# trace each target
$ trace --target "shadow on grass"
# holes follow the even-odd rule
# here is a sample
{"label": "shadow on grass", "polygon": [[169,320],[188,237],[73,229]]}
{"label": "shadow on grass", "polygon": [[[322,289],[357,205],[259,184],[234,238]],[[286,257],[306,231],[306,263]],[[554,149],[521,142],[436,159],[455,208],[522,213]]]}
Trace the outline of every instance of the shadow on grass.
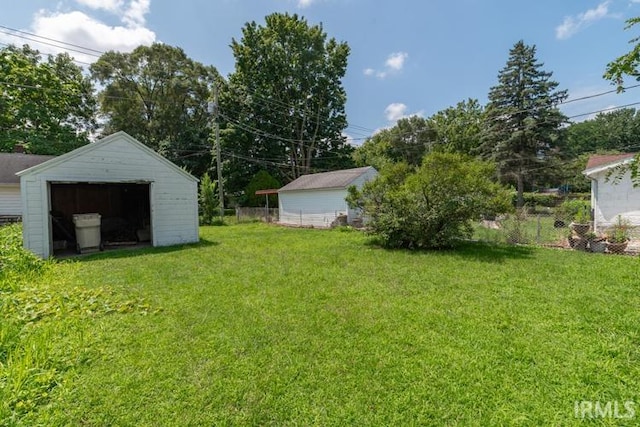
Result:
{"label": "shadow on grass", "polygon": [[419,249],[415,250],[407,249],[389,249],[383,248],[375,237],[371,237],[365,244],[369,247],[391,252],[401,252],[414,255],[425,254],[441,254],[451,256],[455,256],[466,259],[474,259],[481,262],[498,263],[507,260],[527,259],[532,257],[533,252],[533,248],[524,246],[517,246],[504,244],[467,241],[463,242],[454,248],[446,249]]}
{"label": "shadow on grass", "polygon": [[[212,241],[201,237],[198,243],[181,244],[169,246],[133,248],[112,249],[102,252],[95,253],[68,258],[73,261],[88,262],[99,260],[109,259],[130,258],[140,256],[148,255],[163,254],[198,248],[210,247],[219,245],[219,242]],[[66,260],[60,260],[63,262]]]}

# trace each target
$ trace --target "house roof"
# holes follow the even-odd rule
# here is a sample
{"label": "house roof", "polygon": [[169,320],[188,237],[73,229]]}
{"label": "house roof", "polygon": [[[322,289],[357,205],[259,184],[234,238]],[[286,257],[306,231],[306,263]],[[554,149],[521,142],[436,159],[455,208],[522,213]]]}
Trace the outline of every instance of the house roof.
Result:
{"label": "house roof", "polygon": [[371,170],[375,170],[372,166],[350,169],[306,175],[300,177],[281,188],[279,192],[304,190],[321,189],[346,188],[354,182],[358,178]]}
{"label": "house roof", "polygon": [[593,155],[589,157],[584,174],[590,176],[596,173],[604,171],[617,166],[633,158],[637,153],[620,153],[622,154],[604,155]]}
{"label": "house roof", "polygon": [[20,176],[42,172],[76,157],[80,156],[95,150],[102,146],[109,144],[113,141],[121,139],[125,139],[130,144],[156,158],[167,166],[188,179],[197,182],[198,179],[164,157],[123,131],[119,131],[90,144],[85,145],[67,153],[45,162],[21,171],[16,175]]}
{"label": "house roof", "polygon": [[22,153],[0,153],[0,184],[19,184],[20,180],[16,173],[25,169],[27,169],[52,159],[56,156],[26,154]]}

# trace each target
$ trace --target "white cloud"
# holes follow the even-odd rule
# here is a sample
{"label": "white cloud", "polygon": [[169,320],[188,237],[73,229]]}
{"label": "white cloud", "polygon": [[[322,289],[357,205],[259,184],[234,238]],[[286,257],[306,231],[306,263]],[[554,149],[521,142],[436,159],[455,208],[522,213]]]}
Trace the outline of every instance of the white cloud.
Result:
{"label": "white cloud", "polygon": [[[27,42],[42,52],[55,54],[66,51],[77,60],[90,63],[96,61],[101,52],[112,50],[123,52],[129,52],[141,45],[149,45],[156,41],[156,34],[151,30],[145,27],[145,16],[149,13],[150,5],[150,0],[75,0],[79,4],[95,10],[99,9],[110,12],[118,18],[123,25],[112,26],[78,10],[66,12],[40,10],[35,14],[28,32],[53,40],[93,49],[84,53],[77,52],[78,48],[70,47],[55,47],[50,44],[39,44],[33,41]],[[12,36],[0,35],[0,41],[17,44],[24,44],[25,40]]]}
{"label": "white cloud", "polygon": [[75,0],[79,4],[88,7],[92,9],[100,9],[112,12],[119,10],[123,4],[123,0]]}
{"label": "white cloud", "polygon": [[384,79],[390,75],[395,73],[399,73],[404,67],[404,65],[409,56],[408,53],[400,51],[401,52],[395,52],[390,54],[385,61],[385,65],[383,70],[378,70],[371,68],[366,68],[363,73],[367,76],[374,76],[380,79]]}
{"label": "white cloud", "polygon": [[134,27],[144,26],[146,22],[145,15],[149,13],[150,5],[150,0],[134,0],[130,2],[129,7],[125,10],[122,18],[123,22],[129,26]]}
{"label": "white cloud", "polygon": [[386,119],[389,121],[394,122],[402,118],[406,117],[407,105],[400,103],[392,103],[387,106],[384,111]]}
{"label": "white cloud", "polygon": [[310,6],[315,0],[298,0],[298,7],[301,8],[305,8]]}
{"label": "white cloud", "polygon": [[386,67],[392,70],[399,71],[403,69],[404,63],[408,57],[408,53],[404,52],[396,52],[391,54],[390,54],[385,63]]}
{"label": "white cloud", "polygon": [[584,28],[599,20],[609,17],[609,6],[612,0],[606,0],[598,5],[596,8],[587,10],[586,12],[580,13],[578,15],[565,17],[563,23],[556,27],[556,38],[561,40],[568,39]]}

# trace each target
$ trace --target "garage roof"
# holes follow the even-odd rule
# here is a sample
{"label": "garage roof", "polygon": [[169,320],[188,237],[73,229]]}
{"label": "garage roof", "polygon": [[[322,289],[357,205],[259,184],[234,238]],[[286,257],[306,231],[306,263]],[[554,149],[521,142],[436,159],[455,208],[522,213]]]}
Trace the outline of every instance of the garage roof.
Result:
{"label": "garage roof", "polygon": [[20,180],[16,173],[25,169],[27,169],[47,161],[55,157],[56,156],[26,154],[20,153],[0,153],[0,184],[19,184]]}
{"label": "garage roof", "polygon": [[370,166],[366,167],[342,170],[314,174],[304,175],[281,188],[278,192],[318,189],[323,189],[346,188],[354,182],[358,178],[374,168]]}

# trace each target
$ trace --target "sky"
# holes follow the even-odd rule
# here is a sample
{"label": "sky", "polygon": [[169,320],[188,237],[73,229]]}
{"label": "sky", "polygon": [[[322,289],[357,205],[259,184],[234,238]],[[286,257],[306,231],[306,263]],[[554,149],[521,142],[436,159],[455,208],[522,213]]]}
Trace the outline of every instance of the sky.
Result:
{"label": "sky", "polygon": [[[559,83],[559,89],[567,89],[572,100],[613,90],[613,86],[602,78],[606,64],[630,49],[629,40],[639,35],[638,29],[625,30],[625,20],[640,15],[640,0],[547,0],[527,1],[505,0],[204,0],[0,0],[0,43],[27,43],[45,53],[59,53],[55,40],[94,50],[85,53],[68,52],[79,61],[90,63],[106,50],[131,51],[138,45],[159,42],[180,47],[193,59],[216,67],[224,77],[234,70],[234,59],[229,45],[233,39],[240,40],[242,27],[248,22],[264,23],[264,17],[274,12],[297,13],[313,25],[321,23],[328,36],[348,43],[351,49],[347,74],[343,81],[347,94],[347,115],[349,126],[345,131],[355,145],[380,129],[392,126],[398,119],[412,115],[428,116],[472,97],[485,104],[490,88],[497,84],[498,73],[506,64],[510,48],[520,40],[537,47],[537,58]],[[593,116],[593,112],[640,102],[640,88],[632,88],[621,94],[613,93],[567,103],[560,108],[576,122]],[[12,37],[10,28],[48,38],[40,39],[21,33],[34,40]],[[48,45],[34,42],[48,39]],[[637,83],[628,79],[627,86]]]}

